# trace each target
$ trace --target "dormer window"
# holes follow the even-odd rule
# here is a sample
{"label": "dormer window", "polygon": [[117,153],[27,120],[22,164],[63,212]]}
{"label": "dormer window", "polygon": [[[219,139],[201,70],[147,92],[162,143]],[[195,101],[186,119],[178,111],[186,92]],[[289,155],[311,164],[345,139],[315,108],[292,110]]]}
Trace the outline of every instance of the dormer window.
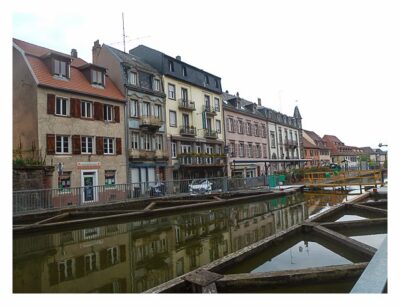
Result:
{"label": "dormer window", "polygon": [[208,85],[209,85],[209,79],[208,75],[205,75],[205,84]]}
{"label": "dormer window", "polygon": [[174,65],[173,61],[169,60],[168,63],[169,70],[170,72],[174,72]]}
{"label": "dormer window", "polygon": [[219,83],[217,79],[214,79],[215,83],[215,88],[219,88]]}
{"label": "dormer window", "polygon": [[185,78],[187,75],[187,70],[185,66],[182,66],[182,74]]}
{"label": "dormer window", "polygon": [[92,79],[92,84],[97,85],[104,86],[104,73],[102,71],[94,70],[92,69],[91,73]]}
{"label": "dormer window", "polygon": [[54,63],[53,69],[54,73],[54,75],[61,77],[68,78],[69,76],[69,63],[66,61],[65,61],[58,59],[54,59],[53,63]]}
{"label": "dormer window", "polygon": [[161,85],[160,80],[158,79],[153,79],[153,90],[156,91],[160,91]]}
{"label": "dormer window", "polygon": [[128,79],[129,84],[134,85],[138,85],[138,76],[136,72],[129,72]]}

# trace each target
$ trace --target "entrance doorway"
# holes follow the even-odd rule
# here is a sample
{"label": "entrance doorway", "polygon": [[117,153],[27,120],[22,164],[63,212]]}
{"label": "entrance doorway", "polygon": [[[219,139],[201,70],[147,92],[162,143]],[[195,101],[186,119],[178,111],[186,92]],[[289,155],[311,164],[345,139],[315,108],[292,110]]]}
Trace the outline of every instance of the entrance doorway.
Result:
{"label": "entrance doorway", "polygon": [[96,202],[98,197],[97,195],[98,191],[97,192],[95,185],[97,187],[98,183],[97,171],[91,171],[93,170],[89,171],[82,171],[81,174],[81,186],[83,187],[82,198],[82,202]]}

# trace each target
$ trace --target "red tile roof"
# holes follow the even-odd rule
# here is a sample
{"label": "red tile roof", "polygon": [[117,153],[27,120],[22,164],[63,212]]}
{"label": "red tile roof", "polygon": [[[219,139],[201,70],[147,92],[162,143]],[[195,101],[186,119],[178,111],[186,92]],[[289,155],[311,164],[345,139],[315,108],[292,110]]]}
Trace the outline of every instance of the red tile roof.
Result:
{"label": "red tile roof", "polygon": [[[89,63],[79,58],[74,58],[69,55],[42,47],[13,38],[13,42],[21,48],[25,53],[25,55],[40,85],[59,89],[71,91],[83,94],[125,102],[125,98],[107,75],[104,88],[93,87],[88,80],[78,68]],[[72,59],[71,68],[71,76],[69,80],[63,80],[55,78],[53,76],[50,72],[42,57],[51,52],[59,54]]]}
{"label": "red tile roof", "polygon": [[319,147],[315,145],[309,141],[305,138],[303,136],[303,147],[306,148],[317,148]]}

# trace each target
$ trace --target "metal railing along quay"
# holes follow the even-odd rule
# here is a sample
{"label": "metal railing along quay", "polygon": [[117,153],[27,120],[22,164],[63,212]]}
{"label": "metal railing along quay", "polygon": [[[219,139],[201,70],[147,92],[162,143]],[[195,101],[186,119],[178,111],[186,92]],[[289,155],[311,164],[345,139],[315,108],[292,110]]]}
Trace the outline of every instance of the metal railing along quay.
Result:
{"label": "metal railing along quay", "polygon": [[[13,216],[33,213],[92,205],[99,205],[123,202],[127,202],[137,199],[144,199],[154,197],[191,194],[190,189],[191,184],[198,184],[198,182],[205,179],[192,179],[185,180],[154,182],[93,186],[51,189],[13,191]],[[233,178],[223,177],[206,179],[211,184],[211,191],[203,190],[197,187],[195,194],[219,192],[226,192],[240,190],[254,189],[260,187],[268,186],[268,180],[263,176],[248,178]]]}

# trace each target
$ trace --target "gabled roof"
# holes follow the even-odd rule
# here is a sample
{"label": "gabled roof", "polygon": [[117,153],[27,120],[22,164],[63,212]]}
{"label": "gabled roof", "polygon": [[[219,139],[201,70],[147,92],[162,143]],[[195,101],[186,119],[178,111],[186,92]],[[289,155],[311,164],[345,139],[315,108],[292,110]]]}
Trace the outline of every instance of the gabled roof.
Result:
{"label": "gabled roof", "polygon": [[154,68],[152,66],[141,60],[136,56],[132,54],[126,53],[120,50],[105,44],[103,44],[103,47],[107,48],[111,52],[118,58],[121,63],[127,63],[127,64],[132,66],[154,74],[159,75],[159,72]]}
{"label": "gabled roof", "polygon": [[304,137],[303,138],[303,147],[306,148],[317,148],[319,147],[314,144],[310,142]]}
{"label": "gabled roof", "polygon": [[[90,64],[80,58],[75,58],[63,53],[39,46],[14,38],[12,42],[23,51],[28,63],[32,69],[35,76],[38,81],[38,86],[42,86],[92,96],[115,100],[123,103],[126,99],[113,83],[110,78],[106,77],[105,87],[101,88],[92,86],[81,70],[86,65]],[[44,60],[45,57],[50,54],[56,54],[71,60],[70,76],[70,80],[63,80],[54,78]]]}
{"label": "gabled roof", "polygon": [[376,153],[375,150],[374,150],[370,147],[362,147],[359,149],[363,149],[361,150],[366,154],[372,155]]}

